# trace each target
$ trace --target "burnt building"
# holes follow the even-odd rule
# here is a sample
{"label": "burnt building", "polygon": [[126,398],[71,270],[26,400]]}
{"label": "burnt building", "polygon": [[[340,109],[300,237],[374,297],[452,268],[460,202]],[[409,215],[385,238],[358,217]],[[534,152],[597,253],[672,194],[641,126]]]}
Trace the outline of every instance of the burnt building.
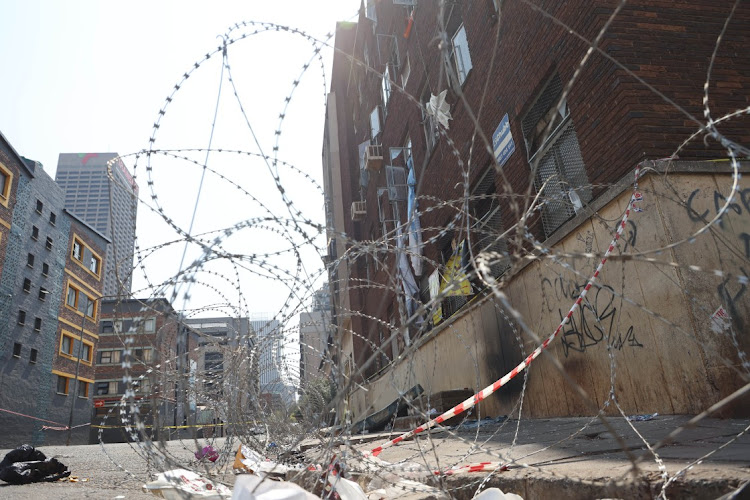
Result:
{"label": "burnt building", "polygon": [[[609,351],[621,356],[617,393],[626,411],[699,412],[738,388],[737,356],[749,346],[737,337],[750,319],[742,282],[690,269],[694,263],[746,277],[748,206],[743,204],[746,180],[732,192],[733,156],[744,156],[749,139],[747,116],[736,112],[747,107],[750,61],[745,50],[750,9],[701,1],[692,7],[645,0],[620,5],[613,1],[542,2],[538,5],[489,1],[366,2],[356,23],[337,24],[331,87],[327,102],[323,154],[329,269],[340,381],[351,389],[349,405],[356,418],[384,407],[417,382],[433,394],[456,389],[480,390],[513,369],[540,341],[556,329],[609,244],[631,196],[635,169],[644,166],[637,205],[617,252],[651,252],[674,246],[676,268],[644,262],[607,268],[590,298],[567,325],[549,350],[600,406],[610,394]],[[524,410],[533,416],[580,415],[592,411],[556,373],[551,363],[540,358],[530,372]],[[520,395],[520,381],[481,404],[488,414],[506,414]],[[726,222],[691,239],[733,196]],[[718,133],[703,121],[707,108],[713,118],[724,117]],[[693,347],[679,353],[670,347],[687,339]],[[704,108],[704,84],[711,63],[707,104]],[[661,310],[666,321],[654,320],[653,310]],[[390,387],[393,380],[404,380],[404,387]],[[502,290],[507,304],[488,285]],[[689,389],[699,379],[702,390]],[[525,318],[524,328],[512,316]]]}

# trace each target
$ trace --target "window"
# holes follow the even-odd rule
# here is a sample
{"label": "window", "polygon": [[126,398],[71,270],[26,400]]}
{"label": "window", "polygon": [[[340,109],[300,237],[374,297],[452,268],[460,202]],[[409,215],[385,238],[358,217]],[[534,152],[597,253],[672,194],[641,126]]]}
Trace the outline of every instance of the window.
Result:
{"label": "window", "polygon": [[37,349],[32,348],[30,351],[29,363],[34,364],[37,362],[37,357],[38,353]]}
{"label": "window", "polygon": [[52,250],[53,246],[53,241],[51,237],[47,237],[46,240],[46,245],[45,245],[47,250]]}
{"label": "window", "polygon": [[384,114],[387,108],[388,103],[391,95],[391,84],[388,65],[386,65],[383,75],[381,86],[382,93]]}
{"label": "window", "polygon": [[26,313],[25,311],[21,310],[19,310],[18,315],[18,321],[17,321],[19,325],[25,325]]}
{"label": "window", "polygon": [[38,298],[41,301],[45,301],[49,292],[44,287],[40,287]]}
{"label": "window", "polygon": [[72,308],[76,308],[78,295],[77,290],[69,285],[67,293],[66,304]]}
{"label": "window", "polygon": [[95,301],[90,298],[86,296],[87,301],[86,306],[86,316],[93,318],[95,317]]}
{"label": "window", "polygon": [[74,342],[75,344],[74,338],[64,334],[62,336],[60,350],[63,353],[72,356],[73,352]]}
{"label": "window", "polygon": [[84,342],[82,348],[82,359],[90,363],[91,363],[92,359],[92,346]]}
{"label": "window", "polygon": [[82,261],[82,254],[83,256],[82,250],[82,246],[80,242],[76,239],[74,239],[73,243],[72,252],[72,256],[75,260]]}
{"label": "window", "polygon": [[49,223],[54,226],[55,224],[56,226],[56,214],[52,212],[51,211],[49,219]]}
{"label": "window", "polygon": [[110,320],[103,320],[101,324],[102,329],[101,330],[102,333],[112,333],[114,330],[113,326],[113,322]]}
{"label": "window", "polygon": [[454,64],[459,86],[463,84],[467,77],[469,72],[472,68],[472,67],[465,27],[462,23],[452,37],[452,51],[451,58]]}
{"label": "window", "polygon": [[380,121],[378,108],[377,105],[370,113],[371,139],[372,144],[379,144],[380,126]]}
{"label": "window", "polygon": [[20,358],[22,347],[22,345],[21,344],[16,342],[13,347],[13,357],[18,358]]}
{"label": "window", "polygon": [[366,17],[375,23],[377,23],[376,6],[376,0],[367,0],[366,5],[366,12],[365,10]]}
{"label": "window", "polygon": [[155,331],[155,318],[148,318],[144,320],[144,332],[147,333],[154,333]]}
{"label": "window", "polygon": [[426,151],[431,152],[437,143],[439,136],[438,126],[436,118],[428,114],[427,111],[431,95],[429,88],[425,88],[421,98],[422,110],[422,120],[426,143]]}
{"label": "window", "polygon": [[26,278],[25,278],[23,282],[23,290],[25,293],[29,293],[31,288],[31,283],[30,279]]}
{"label": "window", "polygon": [[103,382],[96,382],[96,395],[114,395],[118,394],[118,381],[107,381]]}
{"label": "window", "polygon": [[41,214],[43,210],[43,203],[42,201],[37,199],[36,204],[36,212],[39,214]]}
{"label": "window", "polygon": [[136,359],[145,363],[153,361],[153,350],[150,348],[136,348],[134,354]]}
{"label": "window", "polygon": [[89,383],[84,381],[79,380],[78,383],[78,397],[83,398],[88,398],[89,394]]}
{"label": "window", "polygon": [[401,75],[401,79],[402,87],[405,89],[408,80],[410,75],[410,62],[408,54],[406,55],[406,59]]}
{"label": "window", "polygon": [[34,326],[34,330],[37,331],[41,331],[42,323],[42,318],[38,317],[35,318]]}
{"label": "window", "polygon": [[0,203],[7,207],[7,205],[9,200],[12,183],[12,172],[5,167],[1,162],[0,165]]}
{"label": "window", "polygon": [[48,276],[49,272],[49,265],[45,262],[44,264],[43,262],[42,272],[42,276]]}
{"label": "window", "polygon": [[33,268],[34,264],[35,256],[31,253],[30,252],[27,256],[27,267],[32,268]]}
{"label": "window", "polygon": [[146,378],[142,378],[144,379],[137,380],[133,382],[134,387],[136,393],[145,394],[150,393],[150,380]]}
{"label": "window", "polygon": [[39,228],[35,226],[32,226],[32,233],[31,235],[32,239],[37,240],[39,236]]}
{"label": "window", "polygon": [[532,169],[536,166],[535,186],[538,191],[542,190],[542,220],[545,234],[548,238],[553,232],[582,209],[584,204],[592,200],[592,190],[589,184],[579,145],[566,100],[562,98],[563,85],[559,75],[555,74],[545,85],[522,120],[523,135]]}
{"label": "window", "polygon": [[99,351],[99,364],[115,364],[120,363],[121,359],[122,350],[110,350],[106,351]]}
{"label": "window", "polygon": [[99,275],[101,262],[99,258],[93,255],[91,255],[89,265],[89,270],[94,273],[94,274]]}
{"label": "window", "polygon": [[61,375],[58,375],[57,384],[57,393],[63,395],[67,395],[68,393],[69,378]]}

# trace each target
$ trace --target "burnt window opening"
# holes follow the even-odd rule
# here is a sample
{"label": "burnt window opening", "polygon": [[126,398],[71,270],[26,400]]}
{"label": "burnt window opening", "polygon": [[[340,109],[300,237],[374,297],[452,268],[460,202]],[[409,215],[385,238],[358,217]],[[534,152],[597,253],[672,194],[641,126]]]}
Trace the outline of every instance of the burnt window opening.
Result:
{"label": "burnt window opening", "polygon": [[531,170],[537,167],[534,181],[537,192],[541,192],[542,220],[545,236],[548,237],[563,224],[583,210],[584,205],[592,200],[592,190],[587,177],[579,144],[566,99],[562,97],[563,85],[559,75],[555,73],[546,83],[522,120],[522,128]]}

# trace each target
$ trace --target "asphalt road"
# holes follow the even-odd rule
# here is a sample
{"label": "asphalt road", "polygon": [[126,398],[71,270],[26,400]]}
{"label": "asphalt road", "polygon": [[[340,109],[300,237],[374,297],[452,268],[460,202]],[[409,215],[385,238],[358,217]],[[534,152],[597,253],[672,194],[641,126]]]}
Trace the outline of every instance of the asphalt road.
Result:
{"label": "asphalt road", "polygon": [[[46,499],[146,499],[155,500],[156,496],[142,491],[143,484],[152,479],[154,474],[162,471],[165,466],[146,456],[136,444],[118,443],[105,445],[51,446],[44,446],[37,448],[48,457],[55,457],[71,470],[71,477],[78,477],[78,482],[62,481],[51,483],[37,483],[25,485],[10,485],[0,481],[0,498],[37,500]],[[188,465],[193,469],[197,465],[193,455],[196,443],[189,441],[169,441],[164,453],[158,453],[156,457],[175,461],[165,465],[169,469]],[[223,460],[210,465],[212,472],[219,472],[230,469],[234,454],[227,446],[237,447],[235,443],[226,443],[226,439],[217,439],[212,442],[214,447],[221,450]],[[234,476],[230,473],[219,473],[219,478],[228,485],[234,482]],[[4,457],[9,450],[0,450],[0,457]]]}

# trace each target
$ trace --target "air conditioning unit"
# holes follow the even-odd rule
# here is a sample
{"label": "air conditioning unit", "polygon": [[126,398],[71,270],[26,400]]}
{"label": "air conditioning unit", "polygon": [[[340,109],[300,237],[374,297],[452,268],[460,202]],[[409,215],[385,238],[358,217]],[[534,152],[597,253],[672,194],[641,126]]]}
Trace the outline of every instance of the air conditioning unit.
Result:
{"label": "air conditioning unit", "polygon": [[383,164],[383,158],[382,145],[372,144],[368,145],[365,151],[365,168],[370,171],[379,172]]}
{"label": "air conditioning unit", "polygon": [[395,5],[412,6],[416,6],[416,0],[393,0],[393,4]]}
{"label": "air conditioning unit", "polygon": [[366,213],[366,201],[353,201],[351,207],[351,217],[353,221],[360,221],[365,219]]}

